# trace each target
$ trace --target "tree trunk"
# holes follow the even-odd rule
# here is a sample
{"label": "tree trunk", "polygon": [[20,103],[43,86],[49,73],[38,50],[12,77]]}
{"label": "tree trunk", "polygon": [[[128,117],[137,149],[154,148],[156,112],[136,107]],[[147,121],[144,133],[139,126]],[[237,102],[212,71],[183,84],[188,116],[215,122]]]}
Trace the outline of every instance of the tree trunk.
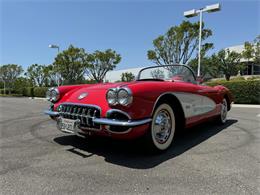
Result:
{"label": "tree trunk", "polygon": [[228,82],[230,80],[230,76],[232,75],[229,74],[225,74],[225,77]]}

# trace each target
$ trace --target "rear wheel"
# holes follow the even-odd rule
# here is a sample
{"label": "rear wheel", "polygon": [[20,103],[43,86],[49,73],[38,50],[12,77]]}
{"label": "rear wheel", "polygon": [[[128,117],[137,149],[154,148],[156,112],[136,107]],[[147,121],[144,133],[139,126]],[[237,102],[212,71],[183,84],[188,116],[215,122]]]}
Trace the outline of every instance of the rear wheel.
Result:
{"label": "rear wheel", "polygon": [[147,140],[149,147],[156,151],[163,151],[167,149],[168,149],[172,142],[174,137],[176,126],[175,115],[173,110],[170,105],[169,105],[165,103],[161,103],[155,110],[152,120],[150,132],[148,132],[147,136]]}

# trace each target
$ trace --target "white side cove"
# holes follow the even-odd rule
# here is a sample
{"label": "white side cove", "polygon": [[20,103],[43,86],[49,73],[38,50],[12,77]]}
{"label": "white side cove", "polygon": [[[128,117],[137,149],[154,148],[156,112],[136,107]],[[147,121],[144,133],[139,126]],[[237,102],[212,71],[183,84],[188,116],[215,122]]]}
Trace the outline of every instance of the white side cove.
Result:
{"label": "white side cove", "polygon": [[215,102],[211,99],[205,96],[189,93],[180,92],[176,92],[174,93],[173,93],[178,99],[182,105],[185,117],[186,118],[187,118],[203,114],[211,111],[215,109],[216,107],[216,106]]}

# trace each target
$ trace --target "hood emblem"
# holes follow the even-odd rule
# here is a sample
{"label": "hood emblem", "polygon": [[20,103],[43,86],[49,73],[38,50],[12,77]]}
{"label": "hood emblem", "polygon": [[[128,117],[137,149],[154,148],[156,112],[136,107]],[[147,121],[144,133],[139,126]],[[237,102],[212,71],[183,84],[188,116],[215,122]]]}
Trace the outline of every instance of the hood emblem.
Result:
{"label": "hood emblem", "polygon": [[89,94],[85,92],[85,93],[80,94],[78,97],[79,101],[80,100],[84,98]]}

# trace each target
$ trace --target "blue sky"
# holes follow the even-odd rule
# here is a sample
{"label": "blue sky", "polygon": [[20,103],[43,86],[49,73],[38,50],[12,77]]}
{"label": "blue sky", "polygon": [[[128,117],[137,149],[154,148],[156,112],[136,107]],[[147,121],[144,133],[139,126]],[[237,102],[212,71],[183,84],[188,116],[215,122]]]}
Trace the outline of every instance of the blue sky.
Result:
{"label": "blue sky", "polygon": [[[0,0],[0,27],[1,31],[0,48],[0,65],[11,63],[22,65],[25,69],[30,65],[34,63],[43,64],[51,64],[58,51],[48,48],[48,44],[58,44],[62,50],[67,48],[71,43],[75,46],[83,48],[89,52],[111,48],[121,54],[122,60],[116,69],[123,69],[149,65],[153,62],[148,61],[146,56],[147,50],[153,48],[152,42],[157,36],[165,33],[169,27],[180,24],[184,19],[183,12],[190,9],[203,7],[206,5],[220,2],[222,6],[222,11],[204,15],[204,20],[206,27],[213,30],[213,36],[207,40],[214,43],[215,47],[213,52],[229,46],[243,44],[244,41],[252,41],[260,32],[260,1],[247,0],[241,1],[230,0],[223,1],[205,0],[199,1],[195,0],[157,1],[147,1],[142,0],[136,1],[125,0],[119,1],[104,1],[54,0],[50,1],[42,0]],[[189,20],[193,22],[198,20],[198,16]]]}

